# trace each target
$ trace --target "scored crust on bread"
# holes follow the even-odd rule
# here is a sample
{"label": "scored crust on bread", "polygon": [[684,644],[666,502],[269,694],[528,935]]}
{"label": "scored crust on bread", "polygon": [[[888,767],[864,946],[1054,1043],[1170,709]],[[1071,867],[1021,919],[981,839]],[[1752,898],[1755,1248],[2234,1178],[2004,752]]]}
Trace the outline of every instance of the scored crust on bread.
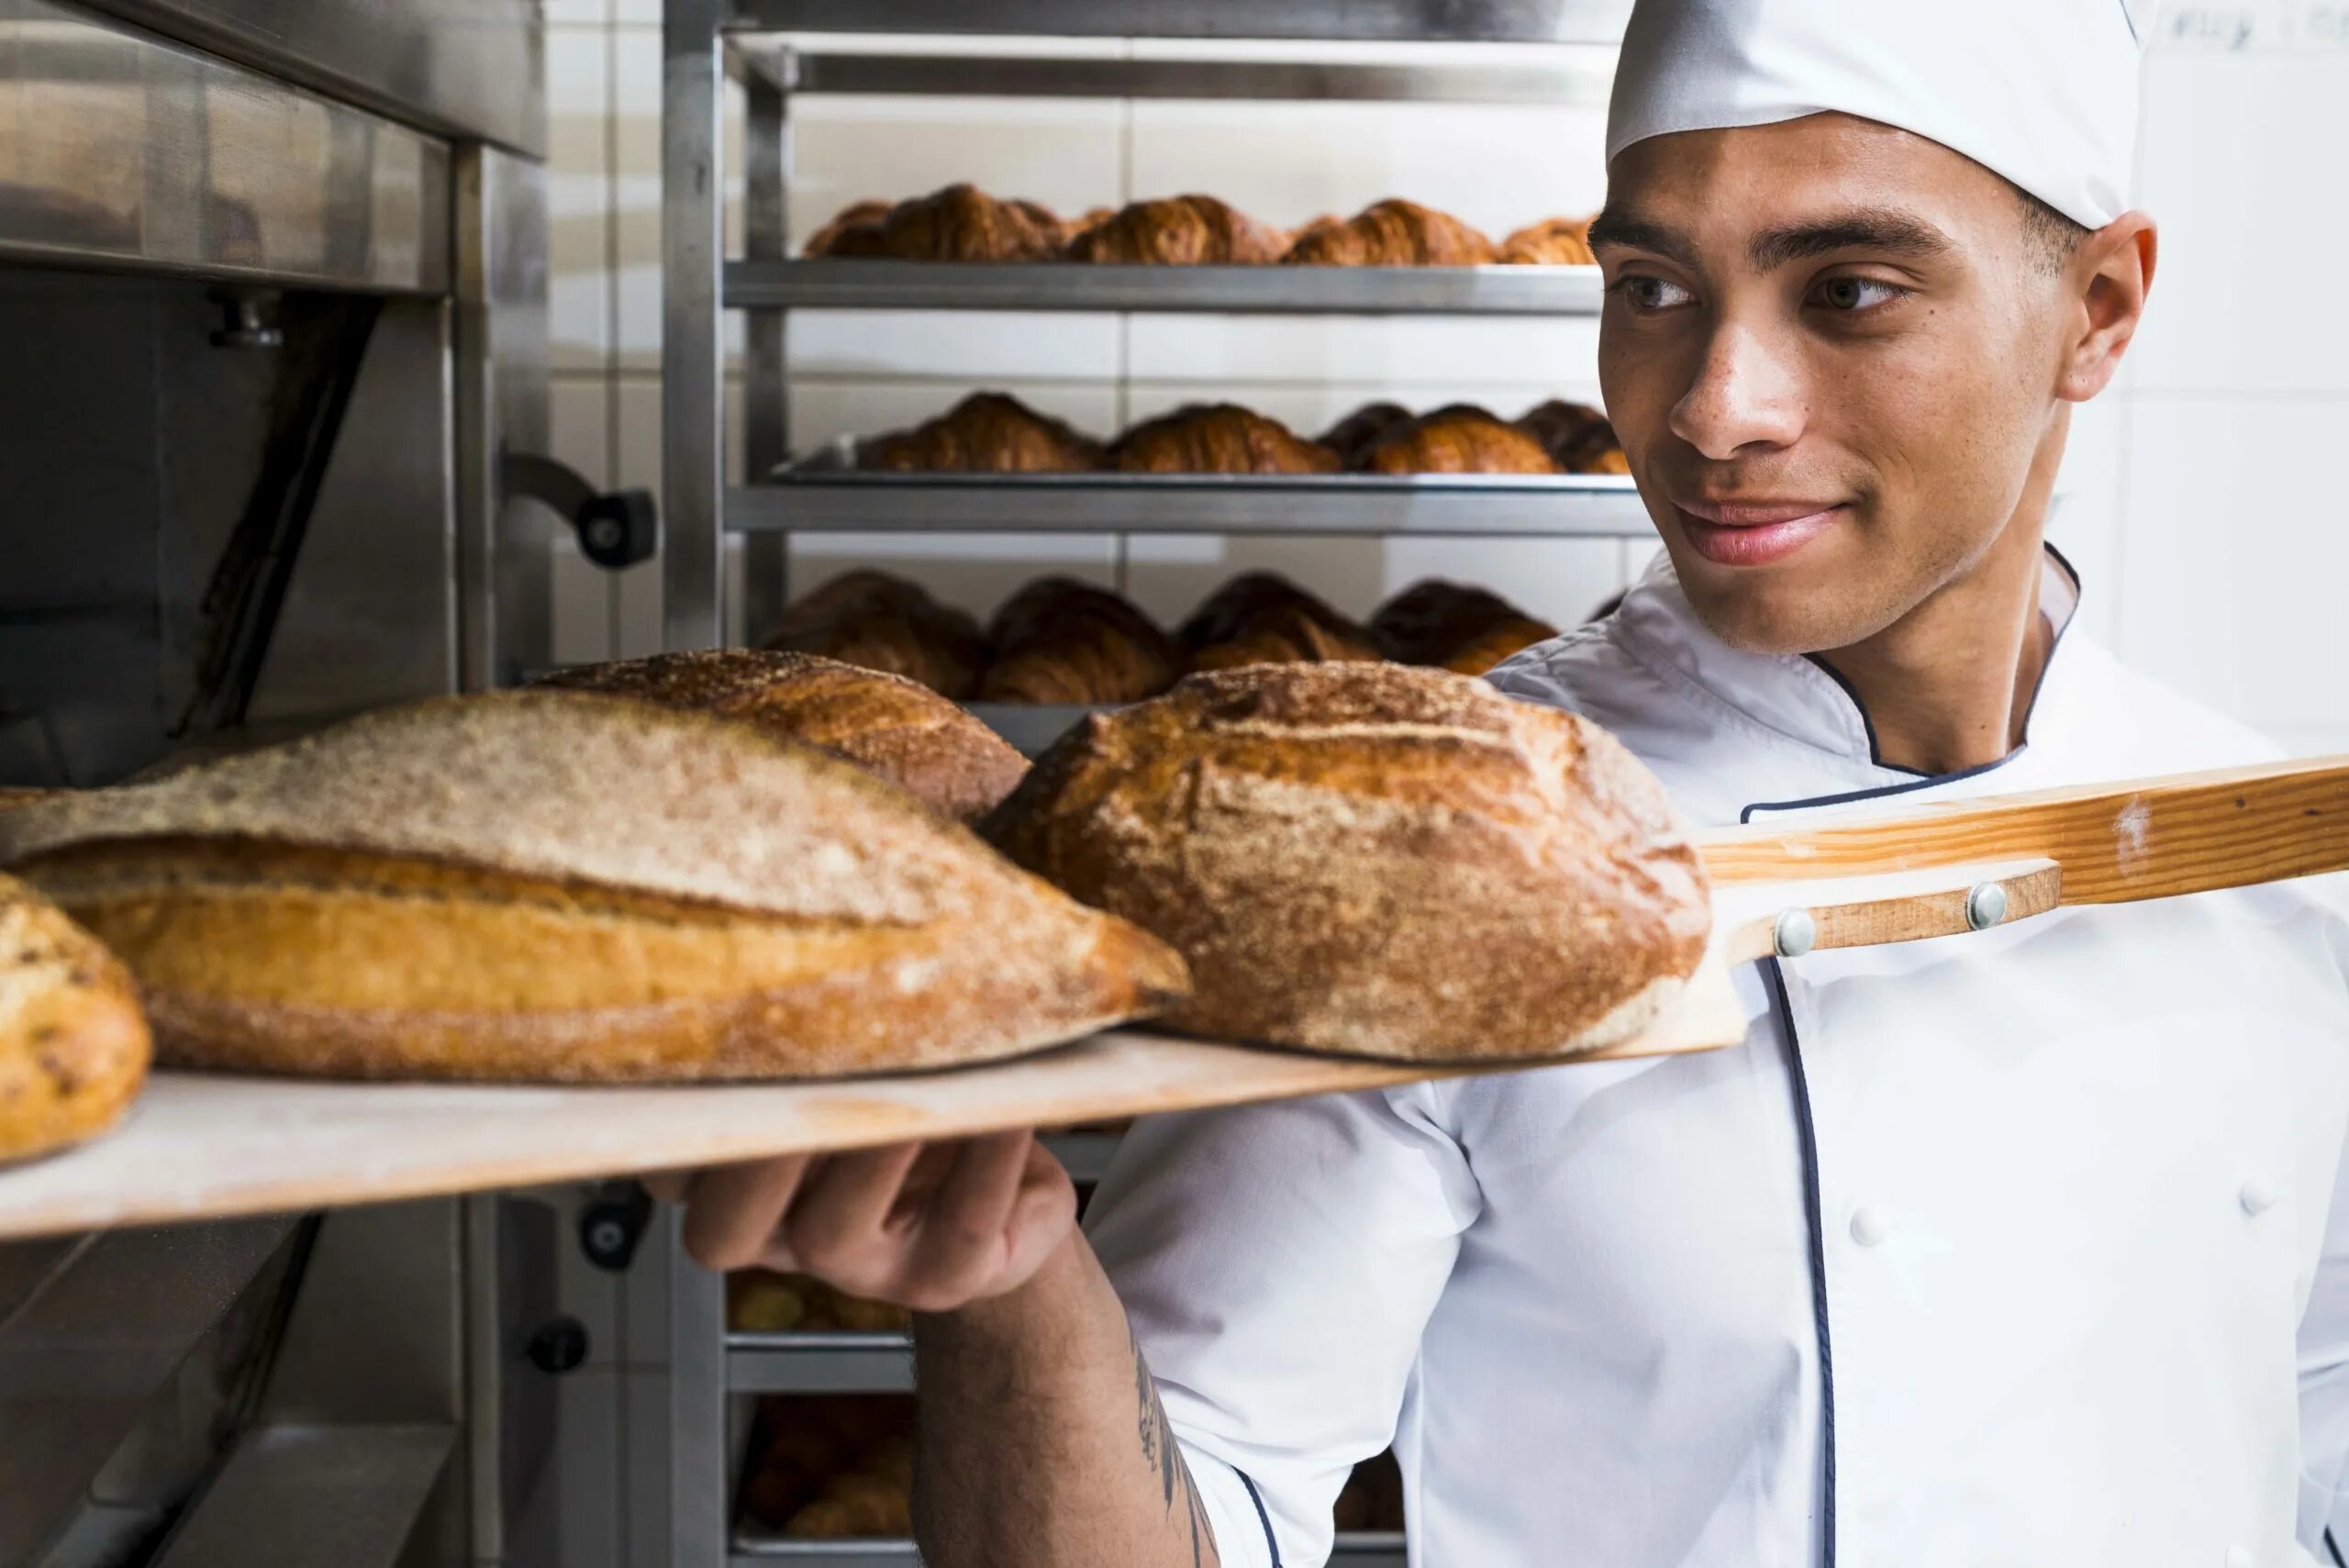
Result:
{"label": "scored crust on bread", "polygon": [[1493,263],[1498,253],[1488,237],[1453,217],[1406,200],[1389,199],[1374,204],[1343,222],[1314,224],[1293,243],[1281,260],[1287,264],[1370,266],[1454,266]]}
{"label": "scored crust on bread", "polygon": [[139,787],[91,792],[0,816],[0,859],[108,942],[139,981],[162,1059],[181,1065],[323,1075],[589,1082],[796,1077],[955,1065],[1020,1054],[1153,1009],[1185,986],[1180,961],[1133,927],[1078,906],[859,767],[732,719],[584,692],[522,690],[432,701],[370,714],[296,742],[226,759]]}
{"label": "scored crust on bread", "polygon": [[1387,663],[1264,664],[1188,677],[1163,697],[1088,719],[1051,749],[985,826],[1011,857],[1089,903],[1150,929],[1186,956],[1196,989],[1165,1020],[1190,1032],[1371,1057],[1431,1062],[1546,1057],[1626,1040],[1675,996],[1703,954],[1711,917],[1703,862],[1657,781],[1611,736],[1574,714],[1512,700],[1473,678]]}
{"label": "scored crust on bread", "polygon": [[924,196],[901,201],[876,213],[878,203],[861,202],[845,210],[808,242],[805,254],[828,257],[973,261],[1019,261],[1045,260],[1056,255],[1063,243],[1061,219],[1037,203],[990,197],[966,183],[953,183]]}
{"label": "scored crust on bread", "polygon": [[1551,474],[1563,470],[1534,437],[1478,406],[1454,404],[1387,428],[1367,444],[1357,465],[1366,472],[1399,475],[1421,473],[1495,473]]}
{"label": "scored crust on bread", "polygon": [[1041,414],[1005,393],[982,392],[970,395],[946,412],[908,430],[889,433],[859,443],[858,465],[865,470],[907,472],[1058,473],[1091,471],[1102,467],[1101,445],[1062,421]]}
{"label": "scored crust on bread", "polygon": [[83,1140],[112,1125],[135,1096],[150,1064],[150,1039],[129,973],[101,943],[33,888],[16,879],[0,875],[0,1162],[29,1157]]}
{"label": "scored crust on bread", "polygon": [[1500,242],[1497,261],[1504,264],[1591,265],[1596,261],[1587,239],[1589,218],[1553,217],[1517,229]]}
{"label": "scored crust on bread", "polygon": [[1234,404],[1188,405],[1134,426],[1119,437],[1110,452],[1112,466],[1129,473],[1323,473],[1339,470],[1337,455],[1319,444],[1298,436],[1279,422]]}
{"label": "scored crust on bread", "polygon": [[956,818],[972,817],[992,807],[1015,785],[1029,765],[1017,751],[965,710],[917,682],[816,655],[763,651],[725,650],[678,652],[578,667],[540,681],[540,685],[629,696],[740,718],[838,755],[906,789],[928,807]]}
{"label": "scored crust on bread", "polygon": [[1115,704],[1157,695],[1174,679],[1181,666],[1175,644],[1153,620],[1131,602],[1107,589],[1055,575],[1029,583],[1002,605],[989,622],[992,656],[978,694],[983,700],[1024,704]]}
{"label": "scored crust on bread", "polygon": [[905,676],[951,699],[967,699],[976,688],[986,657],[985,640],[974,618],[961,609],[941,604],[916,583],[872,569],[856,569],[831,579],[789,605],[764,644],[770,651],[819,655],[868,670]]}
{"label": "scored crust on bread", "polygon": [[1212,196],[1189,194],[1133,203],[1076,235],[1068,245],[1067,259],[1080,262],[1139,264],[1259,264],[1277,261],[1288,245],[1288,236]]}

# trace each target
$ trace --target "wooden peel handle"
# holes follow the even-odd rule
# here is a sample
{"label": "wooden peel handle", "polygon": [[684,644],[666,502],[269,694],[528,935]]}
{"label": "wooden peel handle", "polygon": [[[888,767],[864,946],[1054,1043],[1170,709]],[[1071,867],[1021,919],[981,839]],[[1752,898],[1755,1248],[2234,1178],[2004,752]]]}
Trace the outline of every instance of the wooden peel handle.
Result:
{"label": "wooden peel handle", "polygon": [[1718,884],[1843,877],[1969,863],[2046,859],[2061,866],[2061,902],[2065,905],[2129,902],[2349,870],[2349,757],[2337,757],[1951,803],[1816,828],[1755,826],[1707,836],[1702,842],[1707,867]]}

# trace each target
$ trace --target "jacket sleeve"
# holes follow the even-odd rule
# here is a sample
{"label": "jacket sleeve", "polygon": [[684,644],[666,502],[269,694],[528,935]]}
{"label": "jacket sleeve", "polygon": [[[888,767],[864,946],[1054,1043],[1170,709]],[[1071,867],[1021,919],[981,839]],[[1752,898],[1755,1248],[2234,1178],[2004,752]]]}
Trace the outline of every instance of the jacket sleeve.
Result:
{"label": "jacket sleeve", "polygon": [[[2297,1531],[2301,1544],[2321,1565],[2339,1562],[2325,1538],[2328,1528],[2343,1556],[2349,1557],[2349,1129],[2343,1129],[2343,1152],[2334,1173],[2314,1278],[2300,1321],[2297,1343],[2301,1461]],[[2349,986],[2349,918],[2332,921],[2333,948],[2342,970],[2343,986]],[[2321,884],[2334,911],[2349,910],[2349,877],[2332,877]]]}
{"label": "jacket sleeve", "polygon": [[1353,1465],[1389,1446],[1426,1323],[1480,1202],[1464,1151],[1442,1125],[1439,1087],[1417,1084],[1391,1090],[1148,1118],[1127,1136],[1085,1218],[1089,1238],[1119,1295],[1208,1509],[1224,1568],[1299,1568],[1326,1561],[1332,1540],[1331,1507]]}

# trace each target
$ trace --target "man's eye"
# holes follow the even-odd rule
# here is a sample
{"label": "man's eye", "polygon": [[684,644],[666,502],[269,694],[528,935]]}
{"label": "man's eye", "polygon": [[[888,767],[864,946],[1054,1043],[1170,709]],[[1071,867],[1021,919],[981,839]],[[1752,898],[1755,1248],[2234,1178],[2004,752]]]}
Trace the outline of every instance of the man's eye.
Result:
{"label": "man's eye", "polygon": [[1812,292],[1815,302],[1834,312],[1857,314],[1887,305],[1909,292],[1896,285],[1874,280],[1855,277],[1842,277],[1825,280]]}
{"label": "man's eye", "polygon": [[1691,302],[1694,296],[1692,292],[1675,283],[1654,276],[1633,274],[1620,278],[1615,285],[1635,310],[1647,311],[1667,309]]}

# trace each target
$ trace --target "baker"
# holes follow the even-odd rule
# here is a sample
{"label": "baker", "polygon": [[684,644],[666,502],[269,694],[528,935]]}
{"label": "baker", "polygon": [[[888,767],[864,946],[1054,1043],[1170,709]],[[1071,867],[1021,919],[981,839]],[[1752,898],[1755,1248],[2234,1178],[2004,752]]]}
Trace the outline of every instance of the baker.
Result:
{"label": "baker", "polygon": [[[1809,956],[1753,972],[1744,1049],[1649,1062],[1585,1064],[1145,1121],[1129,1138],[1080,1234],[1068,1180],[1027,1137],[731,1167],[695,1180],[685,1233],[706,1263],[796,1268],[916,1308],[921,1420],[917,1516],[932,1568],[1319,1564],[1330,1549],[1332,1500],[1353,1462],[1394,1446],[1418,1563],[1495,1565],[2278,1565],[2312,1560],[2349,1451],[2349,1206],[2336,1201],[2349,1110],[2349,934],[2315,888],[2291,885],[2059,915],[1964,938]],[[2241,762],[2271,754],[2256,738],[2126,671],[2072,625],[2083,584],[2042,538],[2072,409],[2108,386],[2143,316],[2157,255],[2154,222],[2125,206],[2139,52],[2122,0],[1640,0],[1626,34],[1609,122],[1609,197],[1590,236],[1605,272],[1601,385],[1664,553],[1609,619],[1525,652],[1491,676],[1506,693],[1583,710],[1626,740],[1700,825],[1815,818],[1895,797],[1910,804]]]}

